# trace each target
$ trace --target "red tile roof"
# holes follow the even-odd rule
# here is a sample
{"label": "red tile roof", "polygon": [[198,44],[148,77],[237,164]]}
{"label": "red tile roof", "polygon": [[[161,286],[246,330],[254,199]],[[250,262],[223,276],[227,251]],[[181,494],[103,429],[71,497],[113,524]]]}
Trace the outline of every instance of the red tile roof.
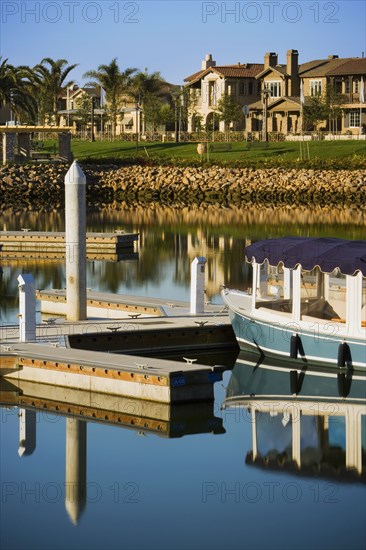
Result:
{"label": "red tile roof", "polygon": [[264,69],[264,64],[246,63],[244,64],[240,64],[220,66],[209,67],[208,69],[202,70],[195,73],[186,78],[185,77],[185,81],[191,83],[201,78],[210,72],[214,72],[221,76],[225,77],[238,78],[247,78],[254,77]]}

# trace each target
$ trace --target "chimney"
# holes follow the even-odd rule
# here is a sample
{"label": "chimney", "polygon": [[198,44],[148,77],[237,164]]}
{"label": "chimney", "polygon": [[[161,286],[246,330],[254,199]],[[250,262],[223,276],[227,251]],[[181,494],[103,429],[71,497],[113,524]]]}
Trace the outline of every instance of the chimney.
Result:
{"label": "chimney", "polygon": [[298,71],[298,51],[296,50],[288,50],[287,53],[287,66],[286,71],[289,76],[293,76],[297,75]]}
{"label": "chimney", "polygon": [[300,96],[300,80],[298,72],[298,55],[299,55],[297,50],[287,50],[287,60],[286,71],[289,77],[290,77],[287,83],[287,90],[286,94],[289,96]]}
{"label": "chimney", "polygon": [[264,69],[266,69],[270,67],[274,67],[277,65],[278,61],[278,57],[276,53],[272,52],[267,52],[264,57]]}
{"label": "chimney", "polygon": [[206,54],[205,59],[202,61],[201,66],[201,70],[204,70],[210,67],[212,67],[216,66],[216,61],[213,60],[211,54]]}

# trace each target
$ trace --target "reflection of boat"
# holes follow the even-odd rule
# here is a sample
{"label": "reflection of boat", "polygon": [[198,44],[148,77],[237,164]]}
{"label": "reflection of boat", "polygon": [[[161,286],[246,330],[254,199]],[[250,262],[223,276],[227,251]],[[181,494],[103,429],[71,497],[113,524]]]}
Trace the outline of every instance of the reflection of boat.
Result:
{"label": "reflection of boat", "polygon": [[223,289],[222,294],[224,301],[228,307],[233,329],[241,349],[257,351],[266,355],[305,362],[319,362],[342,366],[351,365],[355,368],[366,368],[366,241],[348,241],[330,238],[303,238],[292,237],[266,240],[248,246],[246,250],[247,260],[252,262],[253,274],[252,292]]}
{"label": "reflection of boat", "polygon": [[242,417],[252,424],[252,450],[247,453],[246,460],[248,464],[253,464],[271,469],[323,476],[336,476],[340,479],[356,479],[366,481],[366,379],[364,373],[348,369],[312,368],[305,366],[301,369],[291,369],[280,360],[263,358],[256,362],[252,354],[241,353],[233,370],[228,386],[223,408],[237,407],[244,409]]}

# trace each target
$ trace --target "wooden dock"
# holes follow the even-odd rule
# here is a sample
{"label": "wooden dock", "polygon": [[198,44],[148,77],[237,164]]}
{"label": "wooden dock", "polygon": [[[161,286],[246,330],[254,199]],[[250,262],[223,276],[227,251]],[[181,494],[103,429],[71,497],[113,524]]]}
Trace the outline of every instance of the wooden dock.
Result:
{"label": "wooden dock", "polygon": [[109,353],[60,347],[56,344],[18,343],[1,344],[0,365],[0,374],[7,380],[22,380],[72,388],[92,392],[104,393],[166,403],[190,402],[212,400],[214,396],[213,383],[222,379],[222,372],[228,368],[223,365],[208,366],[132,355],[120,355]]}
{"label": "wooden dock", "polygon": [[[0,231],[0,258],[9,259],[39,258],[52,259],[65,257],[65,232],[59,232],[29,231],[25,229],[21,231]],[[115,233],[87,233],[86,240],[86,247],[87,259],[111,259],[115,261],[122,258],[124,254],[130,253],[134,252],[135,244],[140,236],[136,233],[129,233],[117,232]]]}
{"label": "wooden dock", "polygon": [[85,421],[91,421],[134,430],[143,435],[152,433],[161,437],[174,438],[201,433],[207,433],[220,434],[225,433],[221,418],[215,416],[212,402],[169,404],[86,391],[19,380],[10,380],[0,379],[0,406],[25,408],[43,413],[60,415],[66,417],[70,417]]}

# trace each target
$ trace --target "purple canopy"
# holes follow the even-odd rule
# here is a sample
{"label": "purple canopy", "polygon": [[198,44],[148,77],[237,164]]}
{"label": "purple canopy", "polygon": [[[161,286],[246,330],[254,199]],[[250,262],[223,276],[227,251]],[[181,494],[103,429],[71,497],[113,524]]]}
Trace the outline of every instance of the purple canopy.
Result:
{"label": "purple canopy", "polygon": [[331,273],[336,267],[345,275],[352,275],[359,270],[366,277],[366,241],[362,240],[346,240],[335,238],[286,237],[286,238],[269,239],[260,241],[251,245],[246,248],[246,257],[248,261],[254,260],[261,265],[266,258],[270,265],[276,265],[281,261],[286,268],[293,268],[300,264],[304,270],[310,271],[317,265],[324,272]]}

